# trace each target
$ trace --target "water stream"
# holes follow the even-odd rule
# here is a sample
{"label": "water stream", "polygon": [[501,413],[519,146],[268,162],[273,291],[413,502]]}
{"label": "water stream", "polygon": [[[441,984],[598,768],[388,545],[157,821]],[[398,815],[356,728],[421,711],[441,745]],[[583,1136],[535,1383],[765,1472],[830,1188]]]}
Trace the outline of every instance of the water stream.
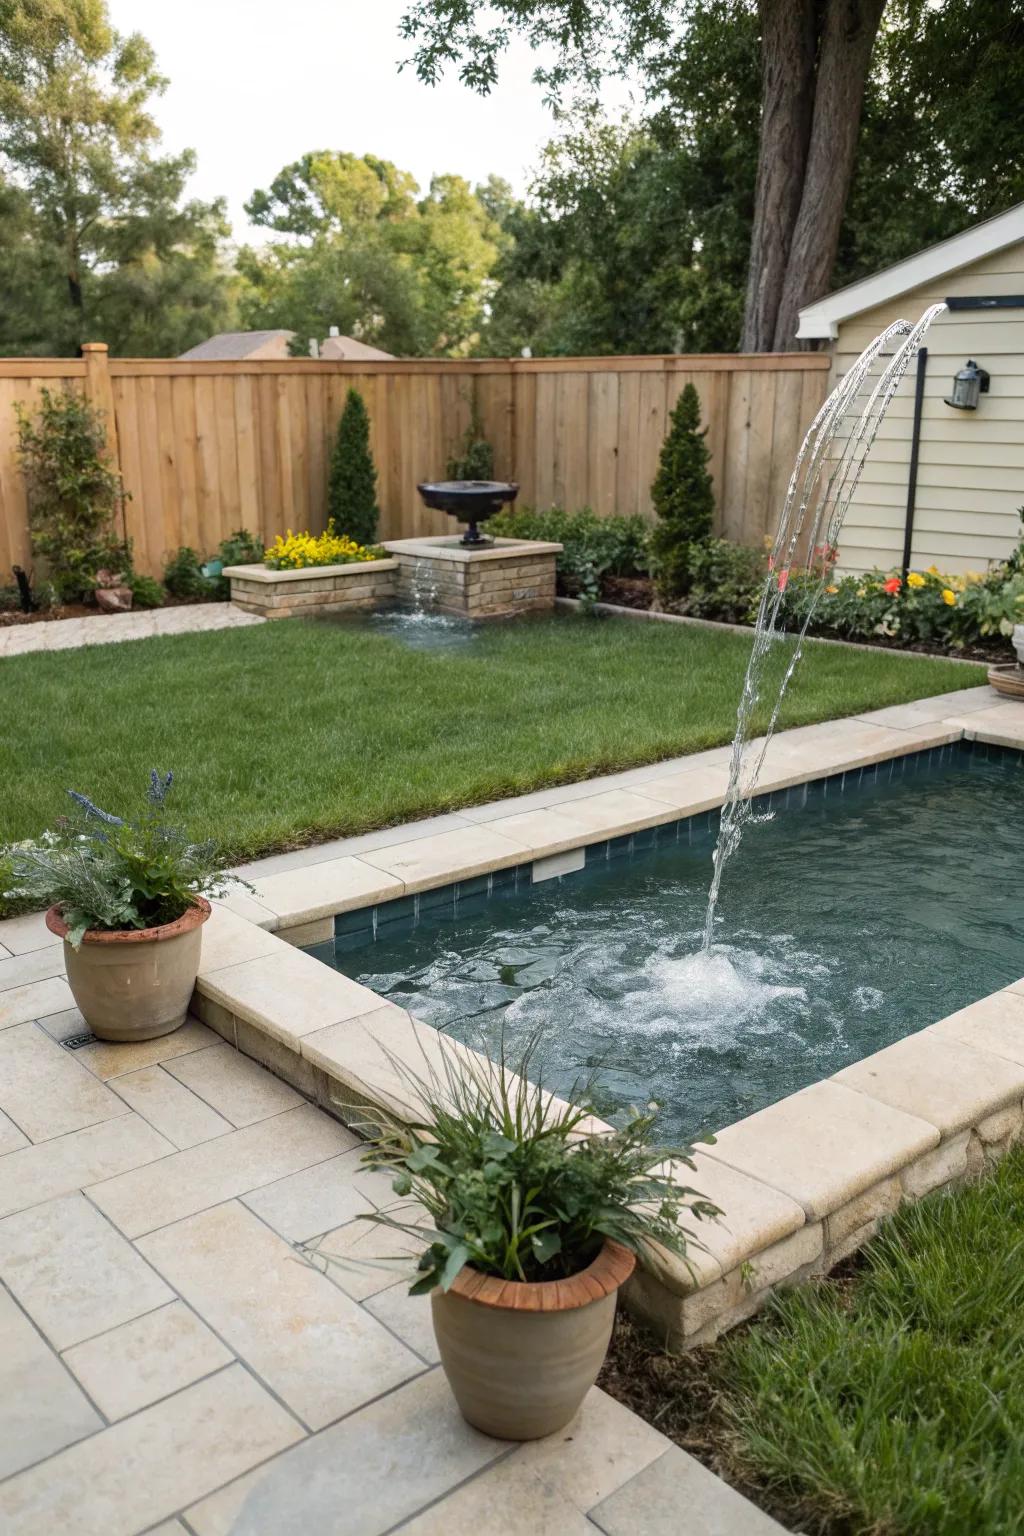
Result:
{"label": "water stream", "polygon": [[[758,609],[753,642],[737,712],[737,727],[732,747],[727,795],[722,809],[704,925],[701,954],[708,956],[714,940],[717,908],[724,869],[739,845],[744,827],[753,815],[753,796],[787,688],[800,659],[806,633],[829,572],[828,552],[834,550],[864,465],[889,406],[930,325],[947,307],[942,303],[931,306],[915,324],[898,319],[873,340],[832,391],[814,419],[799,450],[781,513]],[[753,715],[760,701],[767,657],[784,632],[781,615],[785,589],[791,575],[799,571],[817,578],[791,657],[772,707],[765,735],[751,737]],[[882,368],[859,415],[855,414],[859,397],[886,348],[898,337],[905,338]]]}

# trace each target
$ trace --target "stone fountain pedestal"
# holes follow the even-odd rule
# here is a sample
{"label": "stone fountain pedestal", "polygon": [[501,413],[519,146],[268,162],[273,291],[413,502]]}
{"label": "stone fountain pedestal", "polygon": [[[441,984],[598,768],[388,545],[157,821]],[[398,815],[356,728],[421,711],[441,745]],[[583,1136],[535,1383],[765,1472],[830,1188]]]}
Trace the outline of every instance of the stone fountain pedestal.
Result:
{"label": "stone fountain pedestal", "polygon": [[423,608],[472,619],[510,616],[519,613],[554,609],[556,562],[562,544],[498,538],[477,546],[466,546],[457,535],[395,540],[383,546],[398,563],[397,593],[399,601]]}

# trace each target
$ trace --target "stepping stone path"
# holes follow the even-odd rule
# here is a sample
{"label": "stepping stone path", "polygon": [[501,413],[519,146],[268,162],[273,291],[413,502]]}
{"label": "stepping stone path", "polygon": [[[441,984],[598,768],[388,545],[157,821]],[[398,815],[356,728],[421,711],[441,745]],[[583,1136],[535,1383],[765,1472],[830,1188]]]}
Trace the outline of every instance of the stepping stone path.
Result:
{"label": "stepping stone path", "polygon": [[244,627],[266,622],[261,617],[243,612],[230,603],[217,602],[68,619],[0,626],[0,659],[43,651],[48,652],[148,638]]}

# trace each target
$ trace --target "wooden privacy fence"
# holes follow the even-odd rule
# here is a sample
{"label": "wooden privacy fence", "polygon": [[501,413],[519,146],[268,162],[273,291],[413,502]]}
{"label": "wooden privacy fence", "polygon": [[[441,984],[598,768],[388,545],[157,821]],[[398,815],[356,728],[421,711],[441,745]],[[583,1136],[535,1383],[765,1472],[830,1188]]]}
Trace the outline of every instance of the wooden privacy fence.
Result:
{"label": "wooden privacy fence", "polygon": [[421,506],[416,481],[443,476],[447,459],[462,441],[474,399],[495,453],[495,474],[520,482],[520,506],[593,507],[599,514],[650,512],[650,489],[669,414],[686,382],[696,384],[711,450],[719,532],[734,539],[758,543],[775,522],[800,440],[826,393],[828,358],[821,354],[709,355],[591,359],[403,360],[366,363],[301,360],[221,362],[108,359],[106,346],[92,343],[77,360],[0,359],[0,585],[8,581],[11,564],[30,564],[24,485],[16,454],[15,402],[32,403],[44,386],[79,390],[105,411],[109,448],[129,494],[125,516],[138,570],[159,576],[167,553],[185,543],[208,555],[231,531],[244,526],[268,541],[287,528],[321,530],[325,525],[327,476],[334,434],[349,386],[360,390],[369,410],[384,539],[450,531],[450,520]]}

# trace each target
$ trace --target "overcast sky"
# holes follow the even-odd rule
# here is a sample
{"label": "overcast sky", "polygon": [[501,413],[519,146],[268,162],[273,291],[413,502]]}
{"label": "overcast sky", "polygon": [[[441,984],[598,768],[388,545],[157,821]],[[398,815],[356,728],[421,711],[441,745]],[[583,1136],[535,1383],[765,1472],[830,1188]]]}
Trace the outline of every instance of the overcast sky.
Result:
{"label": "overcast sky", "polygon": [[[155,47],[160,68],[171,84],[153,106],[168,151],[195,148],[199,164],[189,192],[204,199],[225,195],[237,239],[265,238],[248,224],[241,205],[256,186],[266,186],[280,168],[307,151],[326,148],[377,154],[412,172],[424,188],[435,171],[459,173],[476,183],[494,171],[522,192],[543,145],[553,136],[553,121],[531,76],[537,60],[523,43],[507,54],[498,86],[489,98],[480,98],[452,76],[433,89],[420,83],[410,68],[399,75],[398,62],[409,50],[396,31],[406,0],[125,0],[107,0],[113,22],[120,31],[140,30]],[[611,87],[606,98],[612,107],[627,104],[625,89]]]}

